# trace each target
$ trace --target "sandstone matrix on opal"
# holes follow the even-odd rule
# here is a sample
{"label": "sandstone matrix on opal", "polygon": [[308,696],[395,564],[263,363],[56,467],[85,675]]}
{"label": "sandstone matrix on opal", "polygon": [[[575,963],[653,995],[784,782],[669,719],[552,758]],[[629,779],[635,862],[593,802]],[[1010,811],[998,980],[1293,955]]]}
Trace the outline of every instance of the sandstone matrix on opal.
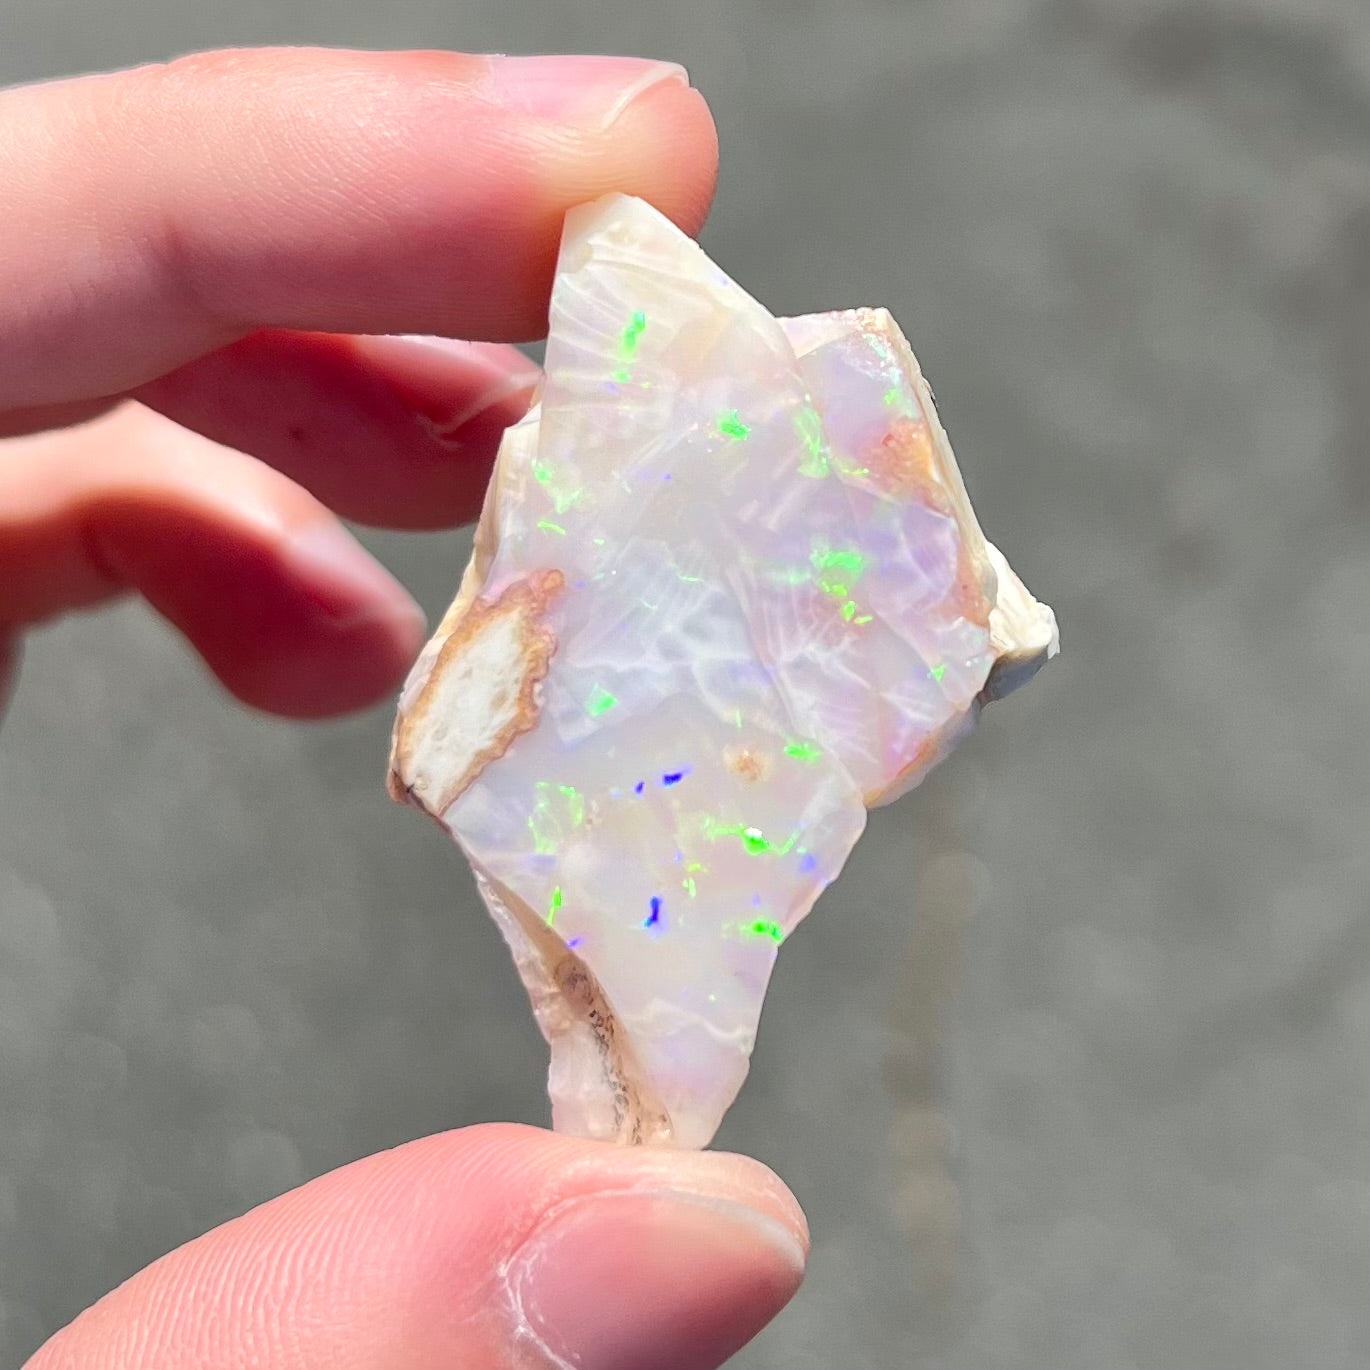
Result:
{"label": "sandstone matrix on opal", "polygon": [[1053,614],[1033,599],[979,529],[927,386],[899,328],[883,309],[776,319],[727,277],[695,244],[643,201],[612,195],[568,215],[553,292],[544,381],[535,406],[504,438],[461,589],[403,688],[391,751],[391,793],[432,815],[468,855],[483,898],[511,949],[551,1053],[549,1088],[557,1130],[626,1142],[705,1147],[743,1083],[776,951],[843,866],[872,807],[906,793],[970,728],[981,704],[1017,686],[1058,649]]}

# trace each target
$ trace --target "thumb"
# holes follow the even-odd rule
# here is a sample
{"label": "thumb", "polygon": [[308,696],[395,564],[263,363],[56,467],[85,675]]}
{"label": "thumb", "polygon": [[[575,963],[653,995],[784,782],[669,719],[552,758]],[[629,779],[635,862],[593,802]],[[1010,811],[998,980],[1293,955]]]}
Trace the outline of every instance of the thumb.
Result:
{"label": "thumb", "polygon": [[808,1235],[798,1205],[769,1170],[745,1158],[720,1154],[620,1149],[520,1127],[496,1125],[443,1134],[352,1164],[262,1206],[171,1253],[111,1293],[40,1349],[25,1370],[337,1370],[643,1370],[712,1370],[751,1338],[792,1296],[802,1277]]}

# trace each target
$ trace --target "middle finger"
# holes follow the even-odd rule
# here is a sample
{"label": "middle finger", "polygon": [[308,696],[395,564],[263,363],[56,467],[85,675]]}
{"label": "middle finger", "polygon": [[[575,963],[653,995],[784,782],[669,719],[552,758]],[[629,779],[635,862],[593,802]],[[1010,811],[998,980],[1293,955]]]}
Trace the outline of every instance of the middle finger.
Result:
{"label": "middle finger", "polygon": [[178,369],[133,392],[140,401],[216,442],[253,455],[282,471],[343,516],[369,525],[429,530],[465,522],[478,513],[488,473],[503,430],[524,413],[540,375],[534,364],[511,346],[437,339],[385,338],[261,331]]}

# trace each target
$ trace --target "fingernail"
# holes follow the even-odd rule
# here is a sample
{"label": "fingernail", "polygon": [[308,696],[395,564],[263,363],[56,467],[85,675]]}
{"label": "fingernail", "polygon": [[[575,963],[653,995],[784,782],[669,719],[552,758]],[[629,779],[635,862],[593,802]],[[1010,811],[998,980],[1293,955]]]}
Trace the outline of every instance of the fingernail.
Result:
{"label": "fingernail", "polygon": [[493,56],[489,58],[490,94],[500,105],[536,118],[607,129],[634,101],[663,82],[689,86],[688,72],[678,64],[630,57],[560,55],[520,57]]}
{"label": "fingernail", "polygon": [[533,391],[541,380],[541,373],[535,364],[511,346],[422,335],[393,335],[358,338],[354,345],[369,361],[382,367],[408,406],[419,411],[441,436],[447,436],[503,402]]}
{"label": "fingernail", "polygon": [[788,1302],[802,1278],[806,1255],[798,1239],[776,1219],[732,1201],[657,1190],[611,1193],[578,1199],[552,1214],[524,1245],[507,1272],[517,1322],[514,1332],[550,1366],[594,1370],[710,1370],[743,1346]]}
{"label": "fingernail", "polygon": [[289,540],[287,554],[292,567],[306,585],[320,610],[342,630],[382,620],[392,620],[420,631],[426,626],[426,615],[405,589],[368,551],[339,524],[320,520],[296,531]]}

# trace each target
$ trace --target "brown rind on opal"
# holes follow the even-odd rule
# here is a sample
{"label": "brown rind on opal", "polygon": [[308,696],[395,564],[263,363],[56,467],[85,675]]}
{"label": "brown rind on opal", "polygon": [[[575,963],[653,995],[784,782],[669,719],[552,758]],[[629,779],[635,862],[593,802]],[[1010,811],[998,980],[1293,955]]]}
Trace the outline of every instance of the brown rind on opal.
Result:
{"label": "brown rind on opal", "polygon": [[512,952],[546,1039],[553,1045],[554,1075],[558,1052],[564,1052],[583,1069],[589,1060],[599,1080],[596,1096],[601,1102],[591,1130],[598,1139],[628,1145],[662,1145],[671,1143],[673,1132],[670,1116],[650,1089],[641,1065],[600,982],[583,960],[567,947],[553,928],[507,887],[476,865],[478,884]]}
{"label": "brown rind on opal", "polygon": [[[880,333],[896,353],[922,412],[922,419],[896,420],[894,444],[904,468],[925,480],[927,506],[956,520],[959,545],[956,595],[958,612],[970,621],[986,627],[996,595],[996,576],[988,555],[984,535],[977,520],[928,383],[901,329],[885,309],[856,311],[866,329]],[[899,430],[899,423],[911,424],[911,430]]]}
{"label": "brown rind on opal", "polygon": [[[474,599],[442,645],[422,689],[397,722],[388,788],[395,801],[412,803],[439,819],[490,763],[504,755],[515,739],[535,726],[538,716],[538,687],[545,677],[557,645],[555,636],[544,620],[551,602],[565,585],[561,571],[547,568],[511,583],[495,601]],[[446,743],[449,709],[443,697],[481,657],[483,648],[488,659],[480,662],[480,675],[503,668],[502,682],[490,704],[495,723],[479,746],[470,739],[463,763],[447,772],[445,782],[435,787],[417,764],[424,740]],[[501,659],[495,633],[507,624],[513,629],[508,661]],[[451,738],[452,753],[462,758],[462,738]]]}
{"label": "brown rind on opal", "polygon": [[937,512],[949,516],[953,515],[952,501],[936,469],[932,436],[927,424],[919,418],[899,417],[894,420],[883,438],[861,456],[869,472],[870,483],[881,491],[900,501],[917,500]]}
{"label": "brown rind on opal", "polygon": [[606,1093],[612,1102],[611,1135],[607,1140],[629,1145],[665,1144],[671,1140],[672,1130],[667,1112],[648,1093],[644,1075],[599,982],[580,958],[565,950],[551,968],[552,979],[567,1009],[575,1016],[594,1043]]}
{"label": "brown rind on opal", "polygon": [[[955,613],[983,628],[988,624],[991,602],[983,583],[983,576],[970,551],[971,542],[938,457],[932,430],[922,418],[896,417],[883,438],[861,454],[871,485],[891,498],[903,502],[915,502],[944,517],[956,520],[959,529],[956,583],[953,592]],[[978,528],[971,529],[972,535],[979,538]]]}

